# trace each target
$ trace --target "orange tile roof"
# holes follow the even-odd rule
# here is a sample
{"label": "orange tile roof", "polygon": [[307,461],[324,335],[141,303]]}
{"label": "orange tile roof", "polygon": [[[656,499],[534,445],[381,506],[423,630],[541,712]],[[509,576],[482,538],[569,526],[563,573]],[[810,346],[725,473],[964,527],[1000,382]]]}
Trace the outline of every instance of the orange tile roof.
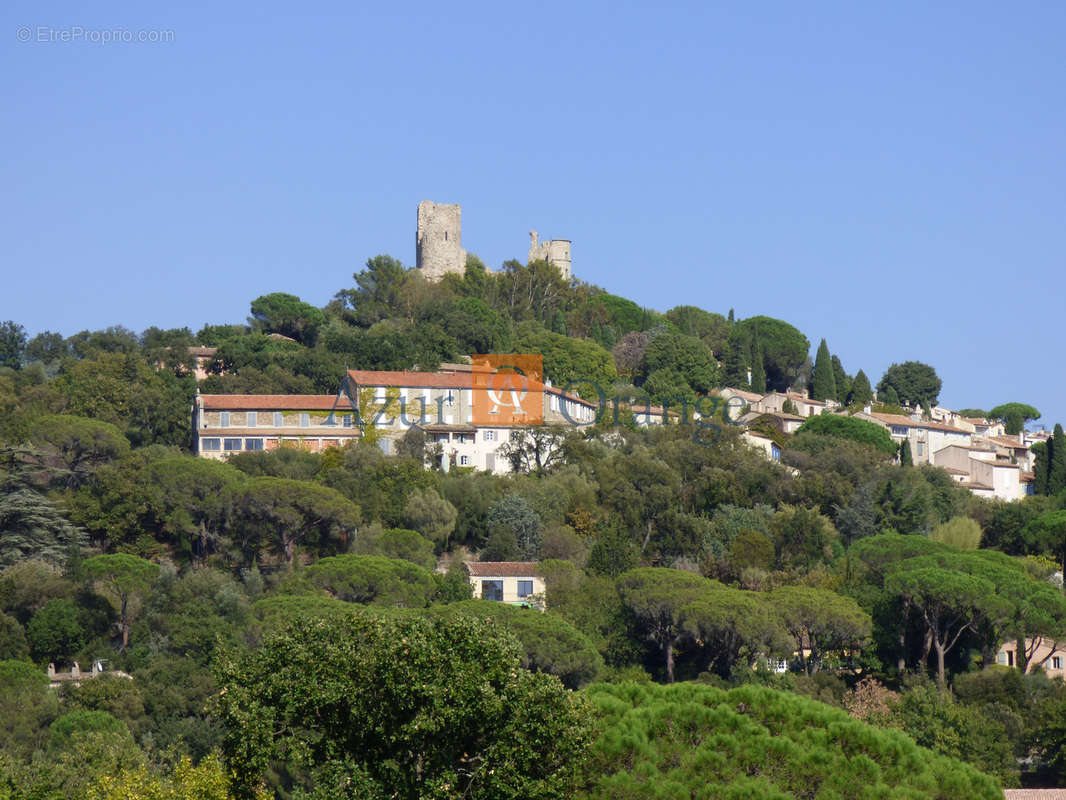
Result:
{"label": "orange tile roof", "polygon": [[335,395],[216,395],[198,395],[205,410],[319,410],[330,411],[336,403],[337,410],[348,409],[351,405],[342,397],[339,401]]}
{"label": "orange tile roof", "polygon": [[988,440],[998,445],[1009,448],[1029,449],[1029,445],[1020,442],[1016,439],[1004,436],[1002,437],[988,437]]}
{"label": "orange tile roof", "polygon": [[539,562],[476,562],[468,561],[464,563],[471,577],[501,577],[534,576]]}
{"label": "orange tile roof", "polygon": [[[348,370],[348,377],[358,385],[415,388],[448,388],[473,389],[473,372],[452,373],[367,370]],[[530,388],[536,391],[544,391],[590,407],[596,405],[574,394],[564,392],[558,388],[530,380]]]}
{"label": "orange tile roof", "polygon": [[919,428],[938,430],[955,433],[966,434],[970,432],[941,423],[926,421],[916,421],[906,416],[873,412],[869,415],[887,424]]}

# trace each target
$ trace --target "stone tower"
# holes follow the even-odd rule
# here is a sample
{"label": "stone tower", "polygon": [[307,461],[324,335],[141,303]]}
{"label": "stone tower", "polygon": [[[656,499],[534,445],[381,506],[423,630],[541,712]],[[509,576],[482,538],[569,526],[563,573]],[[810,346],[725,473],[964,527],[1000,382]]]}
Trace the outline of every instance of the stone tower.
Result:
{"label": "stone tower", "polygon": [[457,204],[439,204],[429,201],[419,202],[417,215],[416,250],[416,267],[420,269],[427,280],[438,281],[447,273],[463,274],[465,270],[466,252],[461,245],[461,206]]}
{"label": "stone tower", "polygon": [[571,241],[563,239],[553,239],[540,244],[537,231],[530,231],[531,243],[527,261],[544,260],[556,267],[560,272],[563,278],[567,280],[571,279]]}

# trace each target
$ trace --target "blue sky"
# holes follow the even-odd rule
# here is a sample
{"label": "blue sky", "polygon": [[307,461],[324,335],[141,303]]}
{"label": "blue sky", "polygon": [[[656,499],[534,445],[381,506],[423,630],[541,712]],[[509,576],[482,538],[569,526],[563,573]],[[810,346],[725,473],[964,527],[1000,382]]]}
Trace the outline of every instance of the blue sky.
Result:
{"label": "blue sky", "polygon": [[[3,250],[0,319],[15,319],[30,331],[190,326],[243,320],[254,297],[281,290],[324,305],[372,255],[385,252],[413,263],[416,204],[422,199],[463,203],[463,245],[492,266],[526,254],[531,227],[544,237],[571,238],[576,276],[661,311],[679,304],[787,319],[816,343],[824,336],[850,373],[862,367],[875,383],[890,362],[915,359],[933,364],[944,381],[942,401],[957,408],[1020,400],[1040,407],[1047,423],[1066,419],[1066,370],[1061,356],[1066,305],[1066,3],[767,3],[351,4],[112,4],[6,3],[0,13],[0,78],[5,156],[0,162],[0,232]],[[164,32],[167,42],[100,42],[115,32]]]}

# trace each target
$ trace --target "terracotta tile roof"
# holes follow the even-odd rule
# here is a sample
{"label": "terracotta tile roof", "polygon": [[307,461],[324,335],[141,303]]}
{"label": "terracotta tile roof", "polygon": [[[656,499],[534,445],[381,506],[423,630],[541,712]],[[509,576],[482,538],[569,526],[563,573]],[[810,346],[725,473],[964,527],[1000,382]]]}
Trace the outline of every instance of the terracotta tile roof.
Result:
{"label": "terracotta tile roof", "polygon": [[471,577],[521,577],[534,576],[539,562],[478,562],[466,561],[464,563]]}
{"label": "terracotta tile roof", "polygon": [[335,395],[208,395],[198,395],[205,410],[313,410],[329,411],[336,405],[337,412],[350,411],[350,406],[344,398],[337,400]]}
{"label": "terracotta tile roof", "polygon": [[1032,472],[1022,472],[1020,475],[1020,482],[1031,482],[1035,481],[1035,474]]}
{"label": "terracotta tile roof", "polygon": [[[348,377],[358,385],[412,388],[440,388],[473,389],[473,372],[465,371],[455,373],[365,370],[348,370]],[[530,381],[530,388],[535,391],[542,391],[559,396],[592,408],[597,406],[573,394],[564,392],[556,387]]]}
{"label": "terracotta tile roof", "polygon": [[435,423],[419,424],[416,423],[415,427],[421,428],[423,430],[432,433],[454,433],[475,434],[478,430],[473,424],[439,424]]}
{"label": "terracotta tile roof", "polygon": [[961,420],[970,424],[975,425],[987,426],[991,424],[982,418],[978,418],[960,417]]}
{"label": "terracotta tile roof", "polygon": [[940,468],[946,472],[950,474],[957,475],[962,475],[967,476],[971,473],[965,470],[959,469],[953,467],[941,466]]}
{"label": "terracotta tile roof", "polygon": [[989,485],[977,482],[969,481],[971,482],[963,482],[958,485],[971,489],[977,489],[993,491],[994,487]]}
{"label": "terracotta tile roof", "polygon": [[991,464],[993,467],[1000,468],[1005,468],[1018,469],[1020,468],[1018,464],[1002,461],[983,461],[979,459],[971,459],[983,463]]}
{"label": "terracotta tile roof", "polygon": [[720,396],[730,395],[739,397],[750,402],[756,402],[762,399],[764,395],[753,392],[731,388],[724,388],[713,390],[713,394]]}
{"label": "terracotta tile roof", "polygon": [[889,425],[894,425],[927,429],[938,430],[951,433],[968,434],[970,432],[941,423],[929,421],[916,421],[906,416],[873,412],[869,415]]}
{"label": "terracotta tile roof", "polygon": [[348,375],[357,385],[414,388],[472,388],[472,380],[471,373],[446,373],[372,370],[349,370]]}
{"label": "terracotta tile roof", "polygon": [[1021,443],[1015,438],[1005,437],[988,437],[988,440],[1002,447],[1022,449],[1029,449],[1029,445]]}

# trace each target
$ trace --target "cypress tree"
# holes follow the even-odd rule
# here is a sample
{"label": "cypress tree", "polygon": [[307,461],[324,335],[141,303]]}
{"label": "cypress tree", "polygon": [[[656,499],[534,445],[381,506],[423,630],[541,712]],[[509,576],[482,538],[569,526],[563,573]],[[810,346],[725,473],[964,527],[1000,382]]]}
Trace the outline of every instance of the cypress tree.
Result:
{"label": "cypress tree", "polygon": [[811,396],[815,400],[823,401],[827,399],[836,399],[836,390],[833,366],[830,353],[825,339],[823,338],[820,343],[817,353],[813,370]]}
{"label": "cypress tree", "polygon": [[1047,493],[1054,496],[1066,488],[1066,435],[1061,424],[1055,424],[1053,438],[1049,443],[1049,461],[1047,485]]}
{"label": "cypress tree", "polygon": [[848,405],[853,404],[865,405],[871,402],[873,398],[872,388],[868,379],[864,372],[860,368],[852,382],[849,394],[847,398]]}
{"label": "cypress tree", "polygon": [[913,466],[913,458],[909,440],[904,440],[899,447],[899,455],[900,465],[904,467]]}
{"label": "cypress tree", "polygon": [[1048,495],[1048,483],[1049,461],[1053,442],[1050,438],[1047,442],[1037,442],[1033,444],[1032,451],[1034,458],[1034,493],[1038,495]]}
{"label": "cypress tree", "polygon": [[879,397],[882,403],[887,404],[885,405],[899,406],[900,402],[900,399],[894,387],[888,386],[883,394],[883,398]]}
{"label": "cypress tree", "polygon": [[842,404],[846,403],[851,385],[851,379],[846,373],[838,356],[833,355],[831,360],[833,368],[836,391],[835,399]]}
{"label": "cypress tree", "polygon": [[753,349],[753,361],[752,370],[751,391],[762,394],[766,394],[766,376],[763,350],[757,339],[756,339]]}

